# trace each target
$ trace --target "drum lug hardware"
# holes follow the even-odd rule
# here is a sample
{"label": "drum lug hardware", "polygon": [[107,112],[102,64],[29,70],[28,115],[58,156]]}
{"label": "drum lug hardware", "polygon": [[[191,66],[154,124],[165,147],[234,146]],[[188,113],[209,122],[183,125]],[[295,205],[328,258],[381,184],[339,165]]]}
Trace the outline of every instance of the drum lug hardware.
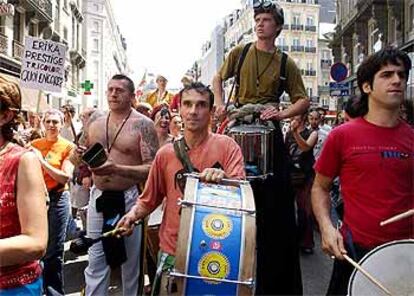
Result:
{"label": "drum lug hardware", "polygon": [[200,247],[204,249],[207,245],[207,242],[204,240],[203,239],[200,243]]}
{"label": "drum lug hardware", "polygon": [[184,200],[179,198],[177,203],[178,205],[183,207],[188,206],[202,206],[211,208],[215,208],[225,210],[237,211],[241,212],[245,212],[251,215],[253,215],[257,212],[253,209],[242,208],[232,207],[227,207],[214,205],[210,204],[206,204],[195,202]]}
{"label": "drum lug hardware", "polygon": [[[249,181],[245,180],[233,179],[229,179],[223,178],[221,181],[221,183],[233,184],[237,184],[244,185],[250,184]],[[184,173],[183,175],[186,177],[199,178],[200,174],[198,173]]]}
{"label": "drum lug hardware", "polygon": [[173,271],[169,273],[170,278],[171,277],[177,277],[193,279],[197,279],[207,281],[221,282],[228,283],[232,284],[245,285],[249,287],[254,287],[255,283],[253,279],[249,279],[246,281],[231,280],[218,278],[213,278],[200,276],[196,276],[187,274],[185,274],[175,271]]}

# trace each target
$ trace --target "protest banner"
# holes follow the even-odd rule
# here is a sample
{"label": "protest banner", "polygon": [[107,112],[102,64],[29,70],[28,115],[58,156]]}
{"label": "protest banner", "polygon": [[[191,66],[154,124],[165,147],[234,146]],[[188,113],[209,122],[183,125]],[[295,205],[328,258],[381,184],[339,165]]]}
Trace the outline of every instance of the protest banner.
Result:
{"label": "protest banner", "polygon": [[27,88],[36,89],[53,92],[61,92],[63,84],[65,80],[65,72],[64,67],[66,51],[66,45],[48,40],[27,36],[25,39],[25,45],[24,54],[22,60],[22,66],[20,76],[20,85]]}

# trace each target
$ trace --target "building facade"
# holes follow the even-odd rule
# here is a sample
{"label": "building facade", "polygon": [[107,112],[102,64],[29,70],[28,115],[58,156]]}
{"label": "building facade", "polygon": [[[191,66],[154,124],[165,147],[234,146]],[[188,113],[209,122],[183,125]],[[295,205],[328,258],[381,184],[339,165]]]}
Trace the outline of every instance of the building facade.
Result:
{"label": "building facade", "polygon": [[213,31],[211,35],[211,39],[204,44],[202,48],[202,54],[201,61],[199,66],[201,71],[200,72],[200,81],[206,85],[210,85],[214,76],[220,68],[224,60],[224,31],[223,27],[219,25]]}
{"label": "building facade", "polygon": [[[320,7],[317,0],[287,0],[279,2],[284,11],[285,20],[284,29],[276,41],[277,46],[282,50],[289,54],[301,71],[307,94],[313,102],[318,103],[318,84],[317,73],[319,62],[318,58],[319,16]],[[289,101],[285,97],[285,102]]]}
{"label": "building facade", "polygon": [[318,52],[318,76],[317,74],[318,82],[318,100],[311,104],[322,107],[326,109],[331,109],[330,111],[337,111],[337,104],[331,100],[335,100],[335,98],[331,98],[330,94],[329,83],[331,81],[330,72],[331,67],[333,63],[332,51],[330,47],[335,31],[335,24],[321,22],[319,25]]}
{"label": "building facade", "polygon": [[[355,75],[359,65],[367,56],[379,50],[387,45],[391,45],[407,52],[413,62],[414,60],[414,0],[391,0],[387,1],[361,0],[337,0],[337,11],[338,23],[333,44],[333,53],[336,62],[343,62],[348,66],[349,76],[347,79],[351,84],[351,93],[358,93],[356,79]],[[414,76],[412,72],[408,80],[408,89],[407,98],[413,101],[414,93]]]}
{"label": "building facade", "polygon": [[20,76],[21,62],[24,50],[25,36],[32,36],[51,40],[65,44],[67,48],[65,66],[65,81],[61,93],[50,93],[41,91],[22,88],[22,101],[23,109],[29,111],[40,111],[50,107],[59,107],[68,102],[72,103],[76,107],[80,108],[79,89],[78,81],[82,75],[82,70],[85,65],[85,60],[81,35],[83,22],[83,17],[80,11],[81,0],[35,0],[9,0],[8,3],[14,6],[14,15],[6,15],[0,16],[0,73],[7,75],[12,79],[18,80]]}
{"label": "building facade", "polygon": [[127,64],[127,57],[126,52],[127,48],[125,39],[121,35],[118,25],[116,23],[110,0],[84,0],[83,11],[85,16],[84,39],[86,46],[87,65],[84,74],[83,80],[93,84],[90,95],[83,95],[83,106],[95,106],[101,109],[107,109],[107,101],[105,93],[108,82],[113,75],[122,73],[128,75],[130,70]]}

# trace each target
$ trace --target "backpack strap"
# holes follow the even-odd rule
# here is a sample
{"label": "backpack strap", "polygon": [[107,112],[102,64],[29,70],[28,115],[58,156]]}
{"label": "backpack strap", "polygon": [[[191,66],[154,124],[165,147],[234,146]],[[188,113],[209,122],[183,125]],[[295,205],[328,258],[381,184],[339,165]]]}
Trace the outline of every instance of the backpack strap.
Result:
{"label": "backpack strap", "polygon": [[[230,99],[233,93],[233,90],[235,90],[236,98],[236,102],[235,100],[236,107],[239,103],[238,94],[239,93],[240,79],[240,75],[241,69],[248,51],[252,44],[252,42],[249,42],[244,46],[242,51],[239,57],[235,74],[234,75],[234,82],[231,90],[229,94]],[[231,100],[228,100],[226,106],[226,110],[230,101]]]}
{"label": "backpack strap", "polygon": [[288,55],[284,52],[282,52],[282,56],[281,60],[280,71],[279,85],[278,89],[276,93],[276,97],[278,100],[286,89],[286,83],[287,79],[286,70],[287,59]]}
{"label": "backpack strap", "polygon": [[174,141],[173,145],[175,153],[177,157],[183,165],[184,169],[187,173],[191,173],[195,171],[193,164],[191,162],[187,152],[187,146],[183,137],[180,138],[175,140]]}

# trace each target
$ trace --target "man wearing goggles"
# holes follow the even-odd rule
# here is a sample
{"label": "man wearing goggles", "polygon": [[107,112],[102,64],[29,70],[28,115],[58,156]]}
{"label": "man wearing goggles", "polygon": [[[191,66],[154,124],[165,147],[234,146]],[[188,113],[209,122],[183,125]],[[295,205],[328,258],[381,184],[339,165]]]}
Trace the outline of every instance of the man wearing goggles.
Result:
{"label": "man wearing goggles", "polygon": [[[251,182],[256,202],[257,214],[257,281],[256,291],[257,295],[268,294],[277,295],[302,294],[302,285],[299,258],[299,249],[297,241],[294,202],[288,167],[288,156],[283,141],[279,121],[303,114],[309,106],[309,101],[300,72],[294,61],[275,47],[275,41],[283,29],[284,19],[283,10],[277,3],[267,1],[254,3],[254,10],[255,32],[258,40],[249,46],[244,45],[236,46],[229,54],[220,70],[215,76],[212,83],[215,96],[216,115],[222,118],[227,114],[223,98],[223,90],[222,83],[231,77],[235,77],[235,92],[233,100],[237,108],[246,104],[253,104],[261,109],[260,117],[261,121],[272,121],[276,128],[273,146],[277,155],[274,165],[276,174],[263,180],[258,179]],[[285,91],[288,95],[292,103],[287,109],[279,111],[278,105],[280,95]],[[243,53],[245,58],[241,59]]]}

